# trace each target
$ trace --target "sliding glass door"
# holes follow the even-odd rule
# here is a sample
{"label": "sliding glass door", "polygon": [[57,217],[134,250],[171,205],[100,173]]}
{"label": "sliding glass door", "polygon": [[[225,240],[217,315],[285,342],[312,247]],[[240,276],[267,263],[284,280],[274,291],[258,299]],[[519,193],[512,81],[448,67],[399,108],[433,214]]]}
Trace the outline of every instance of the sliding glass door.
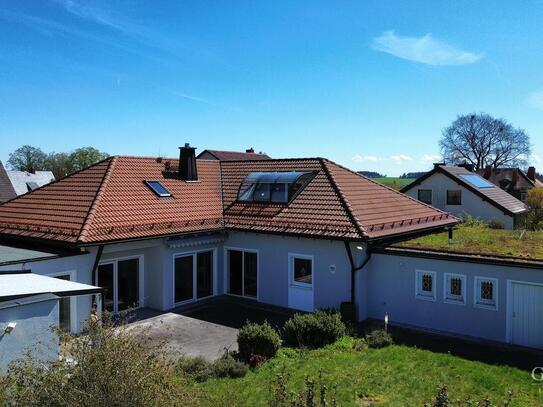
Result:
{"label": "sliding glass door", "polygon": [[213,295],[213,251],[204,251],[200,252],[176,256],[174,260],[174,302],[177,304],[207,297]]}
{"label": "sliding glass door", "polygon": [[140,306],[140,262],[139,258],[130,258],[132,259],[115,260],[111,262],[100,264],[97,271],[97,281],[99,286],[106,289],[102,296],[103,308],[110,312],[115,313]]}
{"label": "sliding glass door", "polygon": [[228,277],[228,283],[229,281],[228,292],[231,294],[255,298],[257,297],[257,290],[258,286],[257,275],[257,269],[258,257],[257,252],[240,250],[230,249],[227,251]]}

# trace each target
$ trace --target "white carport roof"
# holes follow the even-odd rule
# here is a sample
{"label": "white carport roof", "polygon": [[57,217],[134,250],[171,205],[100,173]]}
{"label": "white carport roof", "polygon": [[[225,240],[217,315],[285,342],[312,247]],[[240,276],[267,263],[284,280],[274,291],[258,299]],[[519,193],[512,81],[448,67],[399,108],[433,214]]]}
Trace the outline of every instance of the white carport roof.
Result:
{"label": "white carport roof", "polygon": [[50,293],[61,297],[67,296],[93,294],[102,292],[102,288],[95,286],[69,281],[47,276],[35,274],[30,272],[22,272],[0,272],[0,301],[6,301],[29,296]]}

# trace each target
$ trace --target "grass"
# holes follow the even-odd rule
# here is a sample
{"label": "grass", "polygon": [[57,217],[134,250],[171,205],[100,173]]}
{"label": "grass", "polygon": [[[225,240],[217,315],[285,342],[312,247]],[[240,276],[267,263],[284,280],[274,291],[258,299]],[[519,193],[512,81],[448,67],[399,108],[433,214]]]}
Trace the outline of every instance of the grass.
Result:
{"label": "grass", "polygon": [[375,181],[392,188],[398,190],[411,183],[416,179],[407,178],[387,177],[381,177],[379,178],[374,178],[374,182]]}
{"label": "grass", "polygon": [[506,256],[528,259],[534,259],[543,260],[543,231],[532,232],[528,231],[512,230],[501,230],[491,229],[485,226],[464,226],[460,225],[454,232],[452,245],[448,243],[448,236],[447,232],[422,237],[397,244],[396,246],[427,249],[434,249],[447,251]]}
{"label": "grass", "polygon": [[513,406],[540,406],[543,395],[543,385],[533,381],[529,372],[506,366],[495,366],[463,359],[449,354],[432,352],[411,347],[395,345],[380,349],[353,350],[354,339],[348,337],[324,349],[302,352],[294,349],[282,348],[276,357],[241,379],[214,379],[200,385],[207,396],[203,405],[216,406],[267,406],[270,391],[279,373],[286,377],[288,391],[298,392],[303,389],[304,380],[307,375],[316,379],[321,368],[330,395],[336,398],[339,406],[360,406],[367,405],[390,406],[421,406],[434,399],[438,385],[447,384],[451,400],[465,400],[469,398],[478,401],[489,395],[494,403],[501,403],[507,396],[508,390],[513,392]]}

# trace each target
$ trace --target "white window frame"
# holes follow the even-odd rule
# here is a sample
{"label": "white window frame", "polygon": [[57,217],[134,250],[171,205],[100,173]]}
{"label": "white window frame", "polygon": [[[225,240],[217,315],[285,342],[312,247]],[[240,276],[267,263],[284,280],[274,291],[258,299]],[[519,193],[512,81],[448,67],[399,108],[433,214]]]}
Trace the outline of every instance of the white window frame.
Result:
{"label": "white window frame", "polygon": [[[293,253],[288,253],[288,259],[289,263],[288,267],[289,273],[289,285],[297,287],[309,289],[313,289],[314,281],[314,256],[305,254]],[[307,283],[299,282],[295,281],[294,276],[294,259],[311,260],[311,284]]]}
{"label": "white window frame", "polygon": [[[217,295],[217,248],[209,248],[205,249],[202,249],[183,252],[177,252],[172,255],[172,298],[173,308],[177,307],[181,305],[211,298]],[[178,302],[175,301],[175,259],[179,257],[187,257],[192,255],[193,259],[193,297],[190,299]],[[213,260],[212,264],[213,270],[212,269],[213,280],[212,295],[201,298],[197,298],[197,254],[204,252],[212,252]]]}
{"label": "white window frame", "polygon": [[[259,301],[260,297],[260,254],[258,249],[228,246],[224,246],[223,259],[223,267],[226,272],[224,271],[223,290],[226,295],[230,295],[236,297]],[[255,253],[257,256],[257,293],[256,297],[234,294],[229,292],[229,282],[230,276],[228,250]],[[244,276],[245,270],[245,256],[242,256],[242,293],[246,292],[245,291],[245,280]]]}
{"label": "white window frame", "polygon": [[[498,311],[498,303],[499,293],[498,289],[499,287],[497,278],[488,277],[480,276],[474,276],[474,307],[484,309]],[[480,298],[480,283],[484,281],[489,281],[493,283],[494,304],[491,304]]]}
{"label": "white window frame", "polygon": [[[467,291],[466,282],[467,280],[466,275],[453,273],[444,273],[444,283],[443,285],[444,289],[443,302],[448,304],[461,305],[466,305],[466,289]],[[450,284],[449,283],[453,278],[457,278],[461,279],[462,289],[462,294],[459,296],[452,296],[449,291]]]}
{"label": "white window frame", "polygon": [[[78,333],[77,324],[77,300],[78,296],[70,296],[70,329],[71,333]],[[74,282],[78,282],[76,279],[76,270],[67,270],[69,271],[57,272],[50,274],[46,274],[47,276],[51,277],[70,276],[70,281]]]}
{"label": "white window frame", "polygon": [[99,275],[98,270],[101,265],[113,264],[113,290],[114,306],[113,313],[118,315],[118,262],[125,260],[138,259],[138,264],[139,268],[138,273],[139,282],[138,289],[138,305],[137,309],[145,307],[144,300],[144,261],[144,254],[137,255],[118,257],[104,260],[99,262],[98,266],[95,271],[95,281],[99,284]]}
{"label": "white window frame", "polygon": [[[417,299],[435,302],[436,298],[437,290],[436,291],[437,283],[437,274],[435,271],[423,270],[416,270],[415,275],[415,295]],[[422,276],[426,274],[432,275],[432,291],[431,295],[426,293],[422,289]]]}

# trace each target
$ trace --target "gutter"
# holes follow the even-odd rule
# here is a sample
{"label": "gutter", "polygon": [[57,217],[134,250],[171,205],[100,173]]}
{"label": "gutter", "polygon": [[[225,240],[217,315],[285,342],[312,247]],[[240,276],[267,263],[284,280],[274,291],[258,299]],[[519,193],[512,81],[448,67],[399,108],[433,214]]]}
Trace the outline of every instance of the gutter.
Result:
{"label": "gutter", "polygon": [[355,280],[356,272],[364,268],[371,258],[373,252],[369,250],[369,246],[367,246],[367,255],[366,257],[360,266],[356,267],[354,263],[354,260],[349,242],[348,241],[344,241],[345,246],[351,267],[351,303],[354,304],[355,302]]}

